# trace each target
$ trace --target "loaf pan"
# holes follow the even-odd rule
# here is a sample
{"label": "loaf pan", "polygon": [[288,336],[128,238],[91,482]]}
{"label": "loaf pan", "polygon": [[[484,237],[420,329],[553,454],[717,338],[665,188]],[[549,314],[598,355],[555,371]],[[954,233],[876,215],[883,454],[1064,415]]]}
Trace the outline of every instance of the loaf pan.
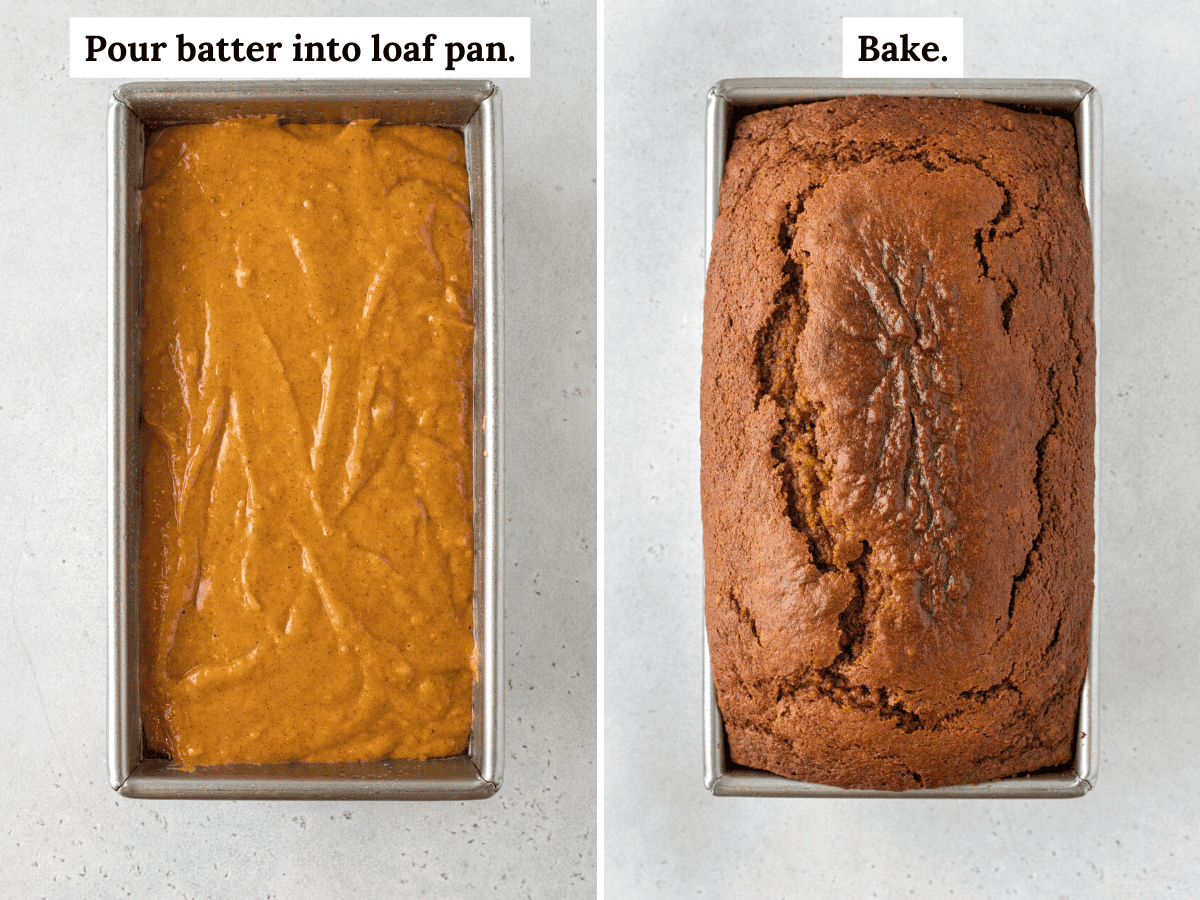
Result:
{"label": "loaf pan", "polygon": [[[111,786],[125,796],[147,798],[462,800],[492,796],[500,787],[503,761],[502,622],[502,388],[501,384],[502,172],[500,92],[490,82],[345,82],[302,82],[145,83],[124,85],[113,94],[108,112],[109,316],[109,560],[108,765]],[[272,114],[292,123],[345,123],[358,119],[378,119],[381,124],[427,124],[460,129],[466,144],[472,224],[475,323],[474,362],[474,630],[478,651],[478,673],[473,694],[473,724],[466,754],[427,760],[389,760],[343,764],[296,763],[213,766],[186,772],[166,760],[146,755],[139,707],[137,586],[140,507],[140,396],[139,317],[141,298],[139,203],[146,139],[151,132],[171,125],[210,122],[221,118]]]}
{"label": "loaf pan", "polygon": [[[1099,95],[1089,84],[1078,81],[1036,80],[998,80],[756,79],[721,80],[709,91],[707,105],[706,152],[707,243],[709,247],[718,212],[721,180],[736,121],[742,116],[768,108],[868,94],[889,96],[966,98],[1070,114],[1074,119],[1084,198],[1089,214],[1092,237],[1094,286],[1093,314],[1099,347],[1101,212],[1101,111]],[[1095,739],[1097,713],[1098,621],[1100,570],[1097,529],[1095,552],[1096,563],[1087,675],[1082,688],[1074,760],[1068,767],[985,783],[895,792],[845,789],[799,781],[736,765],[728,758],[725,732],[719,708],[706,636],[704,643],[704,739],[706,787],[716,796],[766,797],[1069,798],[1085,795],[1096,781],[1098,760]],[[1101,428],[1097,403],[1094,523],[1099,519],[1099,459]]]}

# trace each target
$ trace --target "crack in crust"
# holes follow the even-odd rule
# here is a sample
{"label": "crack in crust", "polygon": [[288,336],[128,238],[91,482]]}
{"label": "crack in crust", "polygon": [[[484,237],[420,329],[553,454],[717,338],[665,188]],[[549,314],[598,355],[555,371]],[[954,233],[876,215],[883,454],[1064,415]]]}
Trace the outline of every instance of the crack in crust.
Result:
{"label": "crack in crust", "polygon": [[728,596],[738,619],[743,625],[747,627],[758,646],[762,647],[762,643],[758,630],[757,623],[750,609],[742,603],[741,599],[736,590],[731,590]]}
{"label": "crack in crust", "polygon": [[778,245],[787,257],[783,267],[784,280],[775,298],[773,312],[757,335],[756,365],[758,372],[758,393],[756,405],[765,397],[773,399],[782,410],[780,429],[772,443],[772,454],[785,498],[787,514],[794,528],[807,539],[812,562],[820,572],[836,571],[831,527],[820,501],[821,494],[831,477],[830,468],[818,455],[815,428],[821,410],[819,404],[809,403],[800,395],[795,376],[795,346],[807,323],[808,306],[803,283],[804,267],[791,253],[798,217],[818,186],[812,185],[800,193],[789,205],[780,227]]}
{"label": "crack in crust", "polygon": [[[990,277],[990,267],[984,247],[985,244],[994,244],[998,234],[1008,238],[1023,230],[1023,221],[1019,220],[1015,228],[1001,232],[999,227],[1008,220],[1012,214],[1012,195],[1007,185],[988,170],[980,160],[960,155],[945,149],[943,153],[957,164],[970,166],[976,169],[995,184],[1003,194],[1003,201],[1000,209],[990,222],[975,232],[975,244],[983,277]],[[1007,317],[1005,323],[1005,331],[1009,330]],[[987,237],[983,237],[986,229]]]}
{"label": "crack in crust", "polygon": [[[923,730],[941,731],[973,708],[989,704],[1006,694],[1015,695],[1018,704],[1024,704],[1023,695],[1011,672],[996,684],[984,689],[963,691],[958,696],[966,705],[959,709],[935,716],[923,716],[908,708],[898,693],[884,688],[876,688],[854,683],[830,668],[797,680],[775,678],[757,681],[748,685],[739,678],[739,682],[749,694],[774,692],[774,704],[779,705],[787,698],[825,699],[840,707],[876,711],[881,718],[908,734]],[[1063,695],[1060,690],[1043,705],[1042,712]]]}

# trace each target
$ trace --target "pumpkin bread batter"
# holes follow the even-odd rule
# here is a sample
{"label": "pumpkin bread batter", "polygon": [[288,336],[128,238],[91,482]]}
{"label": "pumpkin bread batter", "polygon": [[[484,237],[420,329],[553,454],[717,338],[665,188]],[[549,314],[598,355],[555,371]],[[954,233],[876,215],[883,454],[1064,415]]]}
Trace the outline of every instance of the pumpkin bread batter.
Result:
{"label": "pumpkin bread batter", "polygon": [[139,605],[141,705],[148,746],[187,768],[232,762],[339,761],[446,756],[464,752],[469,734],[474,673],[471,469],[472,285],[468,186],[461,135],[429,126],[279,125],[271,117],[171,128],[156,135],[148,148],[143,195],[142,443],[143,471]]}

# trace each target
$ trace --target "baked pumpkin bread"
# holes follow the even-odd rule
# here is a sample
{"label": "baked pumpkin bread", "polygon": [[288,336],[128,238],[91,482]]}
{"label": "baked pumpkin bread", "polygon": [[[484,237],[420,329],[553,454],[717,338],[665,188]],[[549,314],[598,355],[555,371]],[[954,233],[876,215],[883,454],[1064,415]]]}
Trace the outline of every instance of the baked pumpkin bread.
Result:
{"label": "baked pumpkin bread", "polygon": [[858,97],[770,110],[741,120],[727,161],[707,281],[702,378],[702,470],[707,626],[718,696],[733,762],[798,779],[843,787],[896,790],[980,782],[1070,763],[1087,656],[1093,587],[1094,343],[1090,236],[1071,121],[967,100]]}

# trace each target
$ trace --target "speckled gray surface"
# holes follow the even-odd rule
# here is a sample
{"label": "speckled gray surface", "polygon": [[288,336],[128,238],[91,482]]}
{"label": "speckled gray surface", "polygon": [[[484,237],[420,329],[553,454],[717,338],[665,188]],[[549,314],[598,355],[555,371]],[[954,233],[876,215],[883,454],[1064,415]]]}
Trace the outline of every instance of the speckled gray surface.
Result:
{"label": "speckled gray surface", "polygon": [[0,73],[8,106],[0,147],[6,176],[0,181],[3,350],[0,354],[0,588],[0,678],[4,727],[0,731],[0,895],[11,897],[590,897],[595,895],[595,134],[595,9],[579,2],[443,2],[436,12],[446,15],[522,15],[533,17],[534,77],[502,81],[506,164],[506,463],[505,548],[507,751],[503,788],[491,800],[462,803],[152,802],[119,798],[107,785],[104,727],[106,636],[105,490],[106,374],[105,136],[107,99],[117,82],[67,79],[65,61],[69,15],[431,15],[427,3],[80,3],[2,1]]}
{"label": "speckled gray surface", "polygon": [[[1193,261],[1200,256],[1200,208],[1196,47],[1200,23],[1187,3],[1019,2],[1009,4],[777,2],[707,5],[609,0],[606,11],[605,88],[605,516],[606,893],[610,897],[1200,897],[1200,737],[1194,693],[1200,659],[1190,641],[1200,625],[1200,560],[1193,550],[1200,493],[1197,471],[1200,322]],[[713,798],[704,790],[701,749],[702,560],[698,498],[698,400],[704,264],[704,114],[706,90],[718,79],[753,76],[840,76],[841,15],[964,15],[967,77],[1082,78],[1100,89],[1104,113],[1104,252],[1100,379],[1102,599],[1098,784],[1089,797],[1072,801],[769,800]]]}

